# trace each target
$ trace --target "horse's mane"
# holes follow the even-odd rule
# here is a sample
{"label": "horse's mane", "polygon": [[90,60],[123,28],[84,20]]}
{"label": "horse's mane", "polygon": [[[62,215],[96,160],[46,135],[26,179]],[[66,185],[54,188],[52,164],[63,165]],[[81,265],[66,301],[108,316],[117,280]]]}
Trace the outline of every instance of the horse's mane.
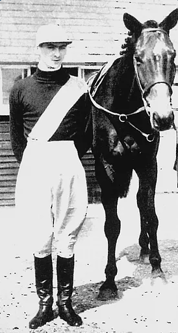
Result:
{"label": "horse's mane", "polygon": [[148,28],[158,28],[159,26],[159,25],[156,21],[152,20],[149,20],[144,23],[143,24],[143,29]]}

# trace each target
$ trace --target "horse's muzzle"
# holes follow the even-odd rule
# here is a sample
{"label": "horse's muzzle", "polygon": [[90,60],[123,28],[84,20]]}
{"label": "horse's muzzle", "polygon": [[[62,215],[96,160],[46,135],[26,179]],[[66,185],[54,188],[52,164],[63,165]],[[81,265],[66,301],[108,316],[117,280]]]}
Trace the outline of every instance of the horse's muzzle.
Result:
{"label": "horse's muzzle", "polygon": [[174,115],[173,111],[169,111],[171,112],[165,116],[166,115],[161,115],[157,112],[153,112],[151,122],[152,126],[155,130],[160,131],[168,130],[172,128],[174,124]]}

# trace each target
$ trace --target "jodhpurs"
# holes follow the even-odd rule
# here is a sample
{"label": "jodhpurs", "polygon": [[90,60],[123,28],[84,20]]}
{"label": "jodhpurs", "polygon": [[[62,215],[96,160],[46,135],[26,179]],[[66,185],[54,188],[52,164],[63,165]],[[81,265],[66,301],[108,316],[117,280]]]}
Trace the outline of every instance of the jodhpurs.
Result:
{"label": "jodhpurs", "polygon": [[80,161],[73,141],[61,141],[41,142],[33,140],[29,140],[23,155],[18,174],[16,186],[16,209],[19,217],[23,222],[28,240],[30,240],[32,253],[38,257],[44,257],[52,253],[54,247],[59,255],[66,258],[72,257],[74,253],[74,247],[79,232],[85,219],[88,204],[87,189],[85,171]]}

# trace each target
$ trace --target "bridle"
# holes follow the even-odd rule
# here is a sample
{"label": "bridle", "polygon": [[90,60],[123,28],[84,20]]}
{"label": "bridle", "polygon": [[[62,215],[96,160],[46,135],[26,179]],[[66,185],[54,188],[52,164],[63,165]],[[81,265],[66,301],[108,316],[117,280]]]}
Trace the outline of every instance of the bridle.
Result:
{"label": "bridle", "polygon": [[[144,111],[146,111],[146,112],[149,117],[149,112],[146,110],[150,107],[149,106],[145,98],[147,94],[147,93],[154,85],[163,83],[167,85],[169,88],[171,96],[172,94],[172,88],[169,82],[167,81],[155,81],[149,84],[144,88],[142,87],[138,73],[137,65],[135,55],[133,57],[133,63],[135,72],[135,76],[140,90],[144,106],[133,112],[128,114],[123,114],[125,113],[119,114],[111,111],[99,104],[93,98],[97,91],[101,83],[105,77],[107,73],[106,71],[98,85],[95,89],[93,93],[91,93],[91,89],[92,88],[88,89],[89,96],[92,103],[96,108],[109,114],[118,117],[120,122],[123,123],[127,123],[139,132],[145,137],[148,142],[153,142],[155,137],[154,133],[150,133],[150,134],[145,133],[133,124],[131,123],[129,119],[130,117],[135,115]],[[160,28],[148,28],[144,29],[144,33],[146,30],[147,32],[152,31],[160,31],[165,33],[167,32]]]}
{"label": "bridle", "polygon": [[[133,112],[128,114],[123,114],[125,113],[120,114],[113,112],[107,109],[101,105],[96,102],[93,97],[91,91],[91,89],[88,89],[89,96],[91,101],[93,105],[94,106],[98,109],[107,113],[111,115],[116,116],[118,117],[120,122],[122,123],[126,123],[126,122],[135,129],[139,132],[145,137],[148,142],[153,142],[154,140],[154,134],[152,133],[149,134],[145,133],[129,121],[129,119],[130,117],[142,112],[145,111],[145,106],[141,107],[137,110]],[[99,84],[96,90],[95,88],[95,94],[98,89],[100,85]],[[101,85],[101,82],[100,83]]]}
{"label": "bridle", "polygon": [[[138,73],[138,69],[137,68],[135,56],[133,56],[133,61],[135,73],[138,85],[140,89],[142,95],[142,99],[144,103],[144,106],[146,102],[145,97],[152,87],[156,85],[157,84],[162,84],[162,83],[167,85],[169,89],[170,93],[171,96],[172,94],[172,88],[169,82],[164,80],[165,81],[155,81],[151,83],[150,83],[144,88],[142,87]],[[146,105],[147,107],[147,104]]]}
{"label": "bridle", "polygon": [[[133,55],[133,61],[134,69],[137,81],[139,87],[141,92],[142,98],[145,108],[145,109],[148,114],[147,109],[149,106],[145,98],[145,97],[148,93],[152,87],[158,84],[165,84],[168,86],[170,93],[171,96],[173,92],[172,89],[171,84],[166,80],[158,81],[154,81],[146,85],[144,88],[142,87],[138,72],[136,57],[137,56]],[[162,32],[166,34],[168,33],[164,30],[160,28],[145,28],[142,33],[147,32]]]}
{"label": "bridle", "polygon": [[128,114],[123,114],[125,113],[120,114],[113,112],[105,108],[96,102],[92,96],[90,91],[89,89],[89,93],[90,99],[93,105],[98,109],[107,113],[111,115],[116,116],[118,117],[120,122],[123,123],[127,122],[130,125],[135,129],[141,133],[146,139],[148,142],[152,142],[154,139],[154,134],[147,134],[142,131],[128,120],[129,118],[131,118],[129,117],[142,112],[145,111],[145,107],[144,106],[139,108],[139,109],[133,112]]}

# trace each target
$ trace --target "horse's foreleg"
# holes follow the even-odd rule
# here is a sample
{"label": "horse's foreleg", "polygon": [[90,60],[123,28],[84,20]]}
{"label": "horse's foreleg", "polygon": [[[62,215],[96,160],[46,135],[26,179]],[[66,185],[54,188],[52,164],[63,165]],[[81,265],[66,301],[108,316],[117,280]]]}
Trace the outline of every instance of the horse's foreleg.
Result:
{"label": "horse's foreleg", "polygon": [[[149,256],[150,252],[149,245],[148,225],[147,221],[141,212],[140,211],[141,229],[141,230],[139,238],[139,244],[141,248],[140,255],[140,260],[145,263],[149,262],[148,261]],[[141,193],[139,193],[143,191],[138,191],[137,197],[137,201],[138,207],[141,207]]]}
{"label": "horse's foreleg", "polygon": [[[151,165],[144,169],[144,167],[141,171],[137,171],[139,178],[139,189],[137,195],[137,202],[140,213],[141,221],[141,233],[139,239],[139,243],[141,247],[141,253],[140,253],[142,260],[149,252],[149,258],[152,268],[152,272],[156,272],[158,273],[162,272],[161,267],[161,257],[159,253],[158,246],[157,235],[158,223],[158,219],[155,210],[155,189],[157,177],[157,166],[156,161]],[[148,245],[150,244],[150,250]]]}
{"label": "horse's foreleg", "polygon": [[107,203],[103,194],[102,197],[102,201],[105,211],[106,218],[105,223],[104,231],[108,242],[108,251],[107,264],[105,270],[106,277],[106,281],[104,282],[100,288],[99,297],[98,295],[99,298],[104,300],[113,298],[117,297],[117,288],[114,280],[117,273],[116,260],[115,256],[116,246],[117,240],[120,233],[120,221],[117,215],[117,202],[118,198],[114,197],[112,200],[111,197],[108,192],[107,194]]}

